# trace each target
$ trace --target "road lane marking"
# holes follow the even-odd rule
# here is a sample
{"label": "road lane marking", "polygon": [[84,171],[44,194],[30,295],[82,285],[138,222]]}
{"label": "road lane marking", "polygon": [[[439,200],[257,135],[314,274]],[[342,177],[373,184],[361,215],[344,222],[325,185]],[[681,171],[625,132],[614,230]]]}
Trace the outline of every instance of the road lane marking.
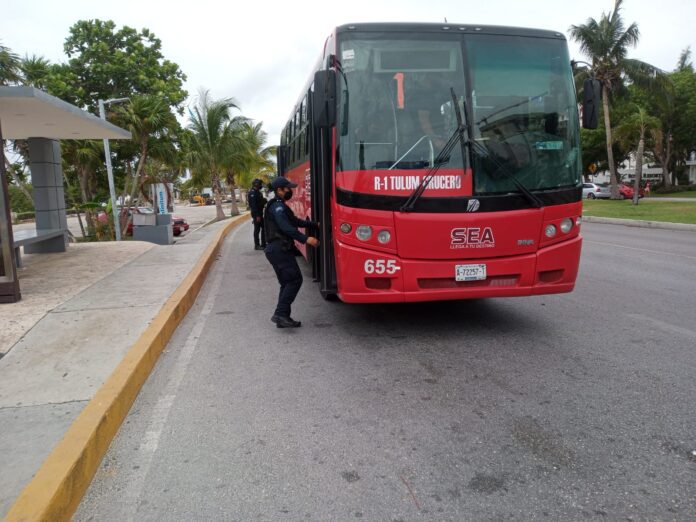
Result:
{"label": "road lane marking", "polygon": [[[135,519],[140,498],[145,485],[145,480],[150,470],[154,456],[159,446],[161,435],[165,427],[172,407],[197,347],[199,339],[213,309],[224,274],[224,262],[214,265],[215,273],[210,283],[209,291],[202,308],[200,312],[194,321],[194,325],[186,339],[172,370],[166,386],[152,411],[148,425],[139,448],[139,458],[138,467],[130,475],[128,483],[121,497],[121,503],[123,512],[119,519],[131,522]],[[242,227],[237,227],[228,237],[229,241],[223,247],[225,253],[229,251],[237,233]]]}
{"label": "road lane marking", "polygon": [[584,243],[590,243],[606,245],[612,246],[614,247],[632,250],[644,252],[652,253],[660,255],[667,255],[686,258],[696,260],[696,257],[683,254],[671,253],[670,252],[658,251],[647,249],[626,246],[614,244],[614,243],[598,241],[584,239]]}

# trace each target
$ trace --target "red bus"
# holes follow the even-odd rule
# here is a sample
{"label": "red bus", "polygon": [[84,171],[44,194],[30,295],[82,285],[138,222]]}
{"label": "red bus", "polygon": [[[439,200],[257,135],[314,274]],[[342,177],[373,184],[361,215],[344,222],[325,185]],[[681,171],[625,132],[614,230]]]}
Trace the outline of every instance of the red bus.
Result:
{"label": "red bus", "polygon": [[[281,135],[278,157],[279,174],[299,184],[291,204],[296,216],[322,221],[321,247],[315,251],[298,245],[310,263],[322,295],[353,303],[423,301],[564,293],[574,289],[581,249],[582,186],[578,107],[566,39],[561,33],[532,29],[486,26],[392,23],[343,25],[333,31]],[[591,97],[582,108],[589,113],[597,99]]]}

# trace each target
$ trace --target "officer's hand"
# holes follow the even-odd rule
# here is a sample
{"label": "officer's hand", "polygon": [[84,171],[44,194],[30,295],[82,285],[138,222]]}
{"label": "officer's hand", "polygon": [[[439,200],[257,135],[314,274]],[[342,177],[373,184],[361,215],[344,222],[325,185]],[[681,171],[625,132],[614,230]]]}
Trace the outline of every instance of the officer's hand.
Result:
{"label": "officer's hand", "polygon": [[260,217],[256,217],[255,220],[258,223],[260,223],[262,218],[259,216]]}
{"label": "officer's hand", "polygon": [[320,242],[319,241],[319,240],[313,237],[309,237],[307,240],[307,244],[314,247],[318,247]]}

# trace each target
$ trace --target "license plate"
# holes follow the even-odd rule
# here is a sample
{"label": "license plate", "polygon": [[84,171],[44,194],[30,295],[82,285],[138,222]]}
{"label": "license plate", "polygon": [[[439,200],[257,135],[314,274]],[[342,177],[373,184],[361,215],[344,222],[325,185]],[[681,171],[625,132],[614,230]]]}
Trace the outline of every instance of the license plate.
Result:
{"label": "license plate", "polygon": [[486,280],[486,264],[468,264],[466,265],[455,265],[455,281],[471,281]]}

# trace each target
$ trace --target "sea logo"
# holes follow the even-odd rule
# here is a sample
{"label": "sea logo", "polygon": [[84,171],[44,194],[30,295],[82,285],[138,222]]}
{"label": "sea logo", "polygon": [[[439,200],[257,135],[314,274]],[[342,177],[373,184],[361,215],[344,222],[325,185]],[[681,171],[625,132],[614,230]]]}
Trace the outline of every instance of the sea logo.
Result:
{"label": "sea logo", "polygon": [[476,212],[480,207],[480,201],[477,199],[469,199],[467,203],[467,207],[466,212]]}
{"label": "sea logo", "polygon": [[491,248],[495,247],[495,241],[493,232],[491,227],[469,227],[465,228],[455,228],[451,230],[451,249],[468,248]]}

